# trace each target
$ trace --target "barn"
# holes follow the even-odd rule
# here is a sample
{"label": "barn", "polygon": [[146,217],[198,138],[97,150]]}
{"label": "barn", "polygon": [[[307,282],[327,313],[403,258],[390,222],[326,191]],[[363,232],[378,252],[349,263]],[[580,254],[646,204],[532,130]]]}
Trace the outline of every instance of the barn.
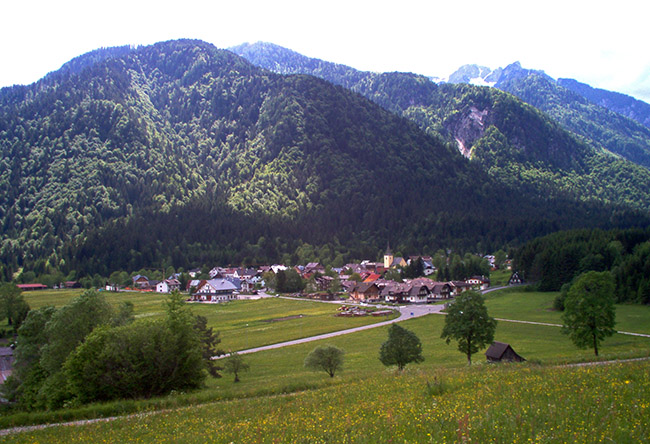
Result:
{"label": "barn", "polygon": [[492,344],[485,353],[488,361],[491,362],[500,362],[504,361],[511,362],[521,362],[526,361],[524,358],[517,354],[514,350],[509,344],[495,341]]}

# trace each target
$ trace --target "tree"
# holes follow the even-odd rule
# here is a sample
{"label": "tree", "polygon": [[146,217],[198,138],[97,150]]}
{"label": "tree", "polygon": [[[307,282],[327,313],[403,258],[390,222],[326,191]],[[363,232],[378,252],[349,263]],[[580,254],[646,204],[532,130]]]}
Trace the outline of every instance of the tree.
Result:
{"label": "tree", "polygon": [[335,373],[343,367],[343,361],[344,351],[336,346],[330,345],[325,346],[317,346],[305,359],[304,364],[305,368],[316,371],[322,370],[329,374],[330,377],[334,377]]}
{"label": "tree", "polygon": [[130,301],[122,301],[118,307],[117,311],[114,315],[111,321],[111,326],[117,326],[126,325],[134,321],[135,318],[134,313],[134,304]]}
{"label": "tree", "polygon": [[90,334],[95,327],[109,322],[113,314],[112,308],[103,295],[94,290],[86,290],[69,304],[57,310],[45,326],[48,343],[42,348],[41,365],[51,374],[58,372],[69,354]]}
{"label": "tree", "polygon": [[399,371],[402,371],[407,364],[412,362],[419,363],[424,361],[422,354],[422,346],[418,337],[412,332],[394,323],[389,329],[388,334],[388,340],[383,343],[380,349],[379,360],[386,366],[397,365]]}
{"label": "tree", "polygon": [[568,335],[577,347],[583,349],[593,346],[595,355],[598,356],[598,346],[607,337],[612,336],[615,332],[614,279],[610,272],[600,272],[590,271],[579,276],[571,286],[565,300],[565,310],[562,318],[564,323],[563,332]]}
{"label": "tree", "polygon": [[175,390],[195,389],[201,386],[206,377],[200,333],[195,326],[197,321],[178,293],[172,293],[166,303],[167,318],[157,320],[143,319],[118,327],[103,326],[95,329],[66,359],[63,372],[70,392],[69,396],[84,402],[100,401],[123,398],[160,396]]}
{"label": "tree", "polygon": [[494,261],[496,269],[502,269],[507,259],[507,255],[505,251],[503,250],[498,250],[495,254],[495,261]]}
{"label": "tree", "polygon": [[497,321],[489,316],[481,294],[474,291],[467,291],[462,293],[457,297],[455,302],[448,308],[444,326],[441,337],[446,339],[448,345],[452,339],[458,341],[458,350],[467,355],[468,365],[471,365],[471,355],[493,342]]}
{"label": "tree", "polygon": [[223,368],[218,365],[216,360],[212,359],[214,357],[221,356],[225,354],[223,350],[218,348],[218,344],[222,341],[219,336],[219,332],[213,332],[213,327],[207,328],[207,318],[203,316],[197,315],[194,327],[197,331],[201,342],[202,355],[207,368],[208,372],[212,377],[218,378],[222,377],[219,373]]}
{"label": "tree", "polygon": [[20,326],[27,316],[30,309],[22,294],[21,290],[15,284],[10,283],[2,285],[0,288],[0,319],[6,318],[9,326],[13,328],[14,333],[17,333]]}
{"label": "tree", "polygon": [[424,276],[424,263],[421,257],[419,257],[415,260],[411,260],[410,264],[407,265],[404,269],[404,278],[411,279],[417,278],[423,276]]}
{"label": "tree", "polygon": [[235,352],[231,352],[225,360],[224,367],[224,372],[234,375],[234,382],[236,383],[240,381],[238,374],[244,371],[248,371],[250,367],[243,359],[239,354]]}

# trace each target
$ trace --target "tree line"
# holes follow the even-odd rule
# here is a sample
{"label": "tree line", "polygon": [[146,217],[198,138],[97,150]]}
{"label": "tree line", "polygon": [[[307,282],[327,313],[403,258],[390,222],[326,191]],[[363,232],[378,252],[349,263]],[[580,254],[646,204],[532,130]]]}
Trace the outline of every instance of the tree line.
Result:
{"label": "tree line", "polygon": [[523,273],[528,281],[534,282],[540,291],[558,291],[582,274],[589,271],[601,272],[606,271],[611,273],[615,282],[614,293],[617,302],[625,302],[650,304],[650,228],[643,229],[611,230],[576,230],[559,232],[533,240],[515,251],[513,260],[515,268]]}

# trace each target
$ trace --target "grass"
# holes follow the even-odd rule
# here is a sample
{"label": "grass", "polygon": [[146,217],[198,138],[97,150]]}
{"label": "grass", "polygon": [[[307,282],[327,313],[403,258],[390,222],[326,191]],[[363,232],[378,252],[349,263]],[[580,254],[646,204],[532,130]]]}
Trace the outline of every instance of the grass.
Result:
{"label": "grass", "polygon": [[495,270],[490,272],[490,278],[491,286],[494,287],[504,286],[507,285],[509,280],[512,275],[512,270],[501,269],[499,270]]}
{"label": "grass", "polygon": [[[33,442],[65,443],[86,442],[281,443],[348,443],[508,442],[647,442],[650,437],[650,426],[646,420],[650,412],[648,399],[650,362],[644,362],[581,368],[553,368],[525,365],[481,366],[447,371],[412,368],[401,374],[384,370],[370,379],[359,378],[343,383],[305,392],[232,400],[160,413],[74,427],[59,427],[4,437],[6,443]],[[429,381],[444,380],[440,394],[431,391]]]}
{"label": "grass", "polygon": [[[190,306],[194,314],[205,316],[208,320],[208,326],[219,332],[222,340],[221,347],[226,350],[236,351],[361,326],[383,321],[397,316],[381,317],[335,317],[339,305],[277,298],[265,298],[257,300],[240,300],[222,304],[191,303]],[[102,292],[114,307],[125,301],[131,301],[134,305],[136,318],[147,317],[158,317],[164,315],[164,303],[167,295],[153,292]],[[49,305],[60,307],[81,294],[83,290],[44,290],[23,293],[31,308],[38,308]],[[276,321],[281,318],[291,318],[286,320]]]}
{"label": "grass", "polygon": [[[528,321],[562,324],[562,312],[553,309],[553,301],[559,293],[555,292],[540,292],[526,291],[521,286],[485,294],[486,304],[490,315],[497,318],[512,319]],[[622,304],[616,304],[616,330],[637,333],[650,334],[650,306]]]}
{"label": "grass", "polygon": [[[231,376],[208,380],[205,388],[191,393],[178,393],[151,400],[129,400],[55,412],[16,415],[0,418],[0,427],[23,424],[53,422],[182,407],[186,409],[133,420],[121,419],[116,423],[92,425],[21,434],[9,438],[18,442],[77,442],[154,440],[184,442],[273,442],[273,436],[282,442],[389,442],[389,438],[402,442],[436,442],[471,439],[480,442],[491,441],[506,442],[529,439],[551,442],[561,440],[594,441],[584,438],[585,429],[601,430],[600,404],[574,396],[574,391],[584,395],[585,387],[613,384],[616,379],[593,371],[594,379],[576,380],[573,374],[580,370],[548,369],[552,365],[593,360],[593,351],[576,349],[558,327],[498,322],[495,340],[511,343],[518,353],[530,361],[544,365],[492,366],[484,365],[484,350],[475,355],[473,369],[467,369],[464,355],[457,351],[455,343],[447,345],[440,337],[445,318],[439,314],[405,321],[402,325],[416,333],[423,343],[425,362],[416,366],[410,365],[405,375],[396,376],[393,369],[386,369],[378,360],[378,349],[387,336],[387,326],[311,343],[244,355],[252,370],[241,375],[242,383],[233,384]],[[248,348],[246,341],[259,342],[288,339],[309,329],[338,328],[337,322],[351,322],[355,318],[333,318],[336,305],[274,298],[257,301],[242,301],[221,305],[191,305],[194,310],[209,317],[211,323],[222,331],[224,340]],[[560,314],[549,310],[554,294],[507,290],[489,294],[486,299],[491,316],[556,323]],[[315,346],[332,343],[346,351],[344,369],[333,378],[303,369],[303,360]],[[609,359],[650,356],[650,339],[617,334],[603,342],[600,359]],[[615,404],[616,411],[631,417],[625,419],[625,433],[614,436],[610,418],[606,418],[602,436],[614,439],[647,437],[648,429],[640,429],[634,418],[648,409],[648,384],[639,388],[646,401],[628,408],[629,412]],[[650,312],[645,307],[617,306],[617,317],[620,324],[633,331],[641,331],[650,324]],[[543,419],[550,406],[526,395],[544,391],[558,394],[562,408],[551,412],[572,421],[566,410],[590,411],[590,417],[579,416],[576,423],[556,417]],[[628,367],[648,374],[648,364],[621,366],[622,375]],[[443,420],[428,410],[431,405],[439,406],[435,411],[454,413]],[[277,322],[268,321],[301,313],[307,316]],[[548,386],[547,379],[564,388],[565,393]],[[563,428],[576,429],[575,436],[558,431]],[[507,410],[508,402],[517,402],[518,410]],[[281,428],[287,418],[294,418],[294,424]],[[622,403],[637,402],[629,397],[615,400]],[[153,307],[138,312],[145,315],[156,312]],[[489,429],[490,420],[504,429]],[[364,419],[360,425],[352,416],[352,412]],[[432,397],[432,386],[443,393]],[[571,379],[569,390],[562,378]],[[438,421],[434,431],[430,426],[431,421]],[[513,391],[521,387],[525,396]],[[302,431],[296,427],[302,423],[306,424]],[[310,427],[323,424],[322,430]],[[474,402],[472,389],[478,393]],[[313,417],[304,409],[312,409]]]}

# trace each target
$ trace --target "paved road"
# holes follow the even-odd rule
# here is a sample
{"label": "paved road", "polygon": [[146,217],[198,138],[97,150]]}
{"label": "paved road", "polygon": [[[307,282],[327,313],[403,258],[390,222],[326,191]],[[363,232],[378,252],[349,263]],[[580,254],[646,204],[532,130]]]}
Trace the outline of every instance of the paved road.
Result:
{"label": "paved road", "polygon": [[[245,354],[268,350],[325,339],[388,325],[396,322],[400,322],[409,319],[424,316],[433,313],[439,313],[444,307],[444,305],[410,305],[397,307],[400,312],[400,316],[394,319],[382,322],[344,330],[337,331],[310,337],[263,346],[239,351],[238,354]],[[395,306],[371,305],[374,307],[386,309],[395,309]],[[341,301],[313,301],[316,302],[325,302],[341,304]],[[218,359],[217,357],[212,359]]]}
{"label": "paved road", "polygon": [[[400,316],[391,320],[349,329],[279,343],[239,351],[238,354],[245,354],[274,349],[320,340],[357,332],[383,326],[413,318],[424,316],[430,314],[446,314],[441,312],[445,305],[430,305],[415,305],[399,306]],[[498,321],[557,327],[563,327],[559,324],[555,324],[538,322],[496,318]],[[650,335],[646,334],[619,331],[620,334],[644,337],[650,338]],[[349,302],[341,301],[327,301],[313,300],[314,303],[350,304]],[[507,288],[509,286],[502,286],[487,289],[481,292],[484,294]],[[397,307],[377,304],[368,304],[371,306],[383,309],[394,309]],[[282,297],[284,298],[305,301],[303,298]],[[261,297],[272,297],[269,295],[265,294]],[[215,357],[212,359],[218,359],[221,357]]]}

